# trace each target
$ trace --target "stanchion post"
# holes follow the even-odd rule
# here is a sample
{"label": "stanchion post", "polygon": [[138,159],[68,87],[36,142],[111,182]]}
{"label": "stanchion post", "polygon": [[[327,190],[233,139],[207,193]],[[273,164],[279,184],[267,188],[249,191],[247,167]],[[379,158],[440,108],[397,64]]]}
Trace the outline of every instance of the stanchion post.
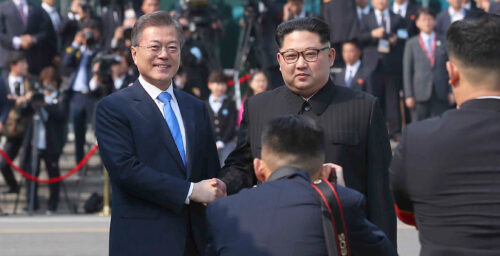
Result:
{"label": "stanchion post", "polygon": [[104,180],[103,193],[103,199],[104,203],[102,215],[105,216],[110,216],[111,212],[110,201],[110,190],[109,175],[105,167],[103,165],[103,176]]}

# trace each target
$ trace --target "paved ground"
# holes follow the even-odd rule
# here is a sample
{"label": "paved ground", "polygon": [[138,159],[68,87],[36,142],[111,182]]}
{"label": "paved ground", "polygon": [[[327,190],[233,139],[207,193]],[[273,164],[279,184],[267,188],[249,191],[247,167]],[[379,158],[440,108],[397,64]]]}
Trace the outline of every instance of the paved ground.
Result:
{"label": "paved ground", "polygon": [[[16,216],[0,217],[0,255],[5,256],[104,256],[108,255],[108,239],[109,217],[101,217],[93,215],[62,215],[60,216]],[[399,254],[402,256],[417,256],[419,249],[417,238],[417,233],[414,228],[398,223],[398,232]]]}

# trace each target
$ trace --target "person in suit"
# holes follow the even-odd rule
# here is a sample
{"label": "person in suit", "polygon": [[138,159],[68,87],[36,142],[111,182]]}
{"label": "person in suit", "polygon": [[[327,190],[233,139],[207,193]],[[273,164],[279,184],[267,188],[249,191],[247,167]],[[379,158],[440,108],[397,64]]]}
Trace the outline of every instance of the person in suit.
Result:
{"label": "person in suit", "polygon": [[488,256],[498,255],[500,248],[500,183],[500,132],[499,128],[500,112],[500,44],[500,17],[488,14],[479,17],[463,20],[452,24],[448,30],[446,46],[449,57],[447,65],[451,86],[457,102],[457,109],[447,111],[441,116],[408,125],[403,133],[403,137],[396,151],[391,165],[390,180],[399,215],[402,220],[418,227],[421,250],[420,255],[450,255],[463,256],[467,255]]}
{"label": "person in suit", "polygon": [[[59,160],[65,142],[67,109],[67,102],[64,94],[59,91],[59,86],[61,79],[56,68],[52,66],[48,66],[41,71],[40,76],[40,82],[43,92],[43,101],[34,103],[34,107],[37,108],[40,116],[41,123],[36,131],[31,130],[28,133],[29,141],[31,141],[35,131],[38,139],[36,142],[38,152],[35,175],[33,176],[38,176],[40,172],[40,162],[43,158],[49,178],[60,177]],[[60,183],[50,183],[49,188],[50,195],[48,200],[47,215],[57,211],[59,200]],[[34,183],[34,200],[33,205],[35,210],[39,208],[38,197],[38,183]],[[28,206],[30,203],[31,180],[26,183],[27,193],[26,192]],[[26,152],[31,160],[31,143],[26,143]],[[29,164],[27,171],[32,174],[34,172]]]}
{"label": "person in suit", "polygon": [[236,109],[236,103],[226,95],[227,87],[227,80],[223,73],[218,71],[213,71],[208,78],[208,88],[210,89],[211,93],[209,97],[205,102],[209,111],[209,113],[219,157],[219,162],[222,164],[235,147],[234,139],[235,139],[237,123],[237,117],[238,113]]}
{"label": "person in suit", "polygon": [[81,24],[82,30],[76,34],[72,44],[67,49],[61,63],[64,69],[72,71],[69,77],[69,86],[68,90],[70,95],[70,107],[69,114],[72,121],[75,137],[75,148],[76,156],[75,160],[77,164],[82,160],[84,156],[85,136],[88,123],[94,118],[95,98],[90,95],[91,90],[89,84],[93,74],[92,65],[92,60],[102,49],[98,42],[100,38],[99,24],[97,20],[87,19]]}
{"label": "person in suit", "polygon": [[45,13],[41,7],[26,0],[9,0],[1,3],[0,8],[0,68],[5,69],[4,63],[9,52],[16,50],[25,52],[27,58],[30,74],[38,76],[40,71],[52,61],[54,52],[46,50],[49,43],[49,35],[52,30],[50,20],[46,17]]}
{"label": "person in suit", "polygon": [[[8,53],[6,64],[9,68],[9,72],[4,79],[4,83],[6,86],[7,99],[5,107],[7,111],[3,111],[2,119],[3,134],[7,139],[3,147],[3,149],[10,159],[14,160],[23,145],[26,144],[25,136],[30,126],[33,110],[31,104],[31,100],[33,96],[34,80],[30,78],[28,70],[28,63],[24,53],[17,51],[13,51]],[[14,176],[11,168],[3,158],[0,163],[0,169],[7,185],[9,189],[3,192],[7,193],[19,193],[19,186]],[[26,169],[30,159],[25,154],[21,154],[20,165],[22,169]]]}
{"label": "person in suit", "polygon": [[[332,169],[323,167],[325,157],[324,134],[321,128],[312,120],[298,116],[289,115],[272,119],[262,132],[262,149],[261,158],[254,158],[254,169],[256,177],[262,182],[258,187],[243,190],[239,193],[213,202],[207,209],[207,218],[211,240],[210,255],[253,255],[272,256],[276,255],[327,256],[327,251],[323,228],[320,197],[311,185],[312,181],[328,177]],[[354,190],[333,183],[339,197],[345,223],[348,241],[352,255],[382,255],[386,256],[397,255],[393,246],[382,231],[366,219],[364,211],[365,200],[362,194]]]}
{"label": "person in suit", "polygon": [[389,0],[372,0],[373,10],[361,20],[360,31],[357,38],[363,47],[363,63],[371,67],[379,73],[379,91],[376,95],[382,99],[383,106],[389,132],[391,138],[397,140],[401,129],[400,96],[400,91],[402,88],[402,62],[404,47],[408,35],[404,19],[399,15],[393,13],[388,7]]}
{"label": "person in suit", "polygon": [[46,49],[52,51],[51,55],[57,60],[53,59],[51,63],[57,66],[60,62],[60,58],[59,54],[61,51],[61,46],[62,42],[60,37],[61,29],[61,17],[56,7],[56,0],[43,0],[41,4],[42,9],[44,10],[47,15],[44,17],[48,18],[52,28],[49,32],[47,43],[48,46],[51,46]]}
{"label": "person in suit", "polygon": [[109,173],[112,188],[113,212],[111,218],[109,250],[111,256],[134,255],[156,255],[160,253],[176,256],[204,255],[206,242],[205,205],[226,195],[224,183],[214,178],[220,169],[215,144],[211,130],[209,115],[204,103],[189,95],[173,88],[172,80],[179,67],[182,38],[180,27],[164,10],[141,16],[134,26],[132,34],[132,54],[134,61],[140,72],[140,76],[131,87],[125,88],[102,99],[98,105],[96,113],[96,135],[102,160]]}
{"label": "person in suit", "polygon": [[456,21],[462,20],[470,17],[470,12],[463,7],[463,0],[447,0],[450,6],[444,10],[437,16],[435,32],[440,35],[445,36],[448,29],[451,24]]}
{"label": "person in suit", "polygon": [[428,117],[441,115],[445,111],[453,104],[452,100],[451,90],[448,84],[449,77],[445,67],[448,60],[445,47],[445,37],[435,34],[434,29],[436,23],[435,18],[435,14],[431,9],[424,9],[419,10],[417,18],[417,25],[421,32],[419,35],[412,38],[408,41],[405,47],[404,61],[403,65],[404,69],[404,90],[406,106],[411,109],[412,117],[412,121],[419,121]]}
{"label": "person in suit", "polygon": [[361,22],[363,15],[368,15],[370,12],[371,8],[369,4],[370,0],[355,0],[356,6],[356,11],[358,19],[358,22]]}
{"label": "person in suit", "polygon": [[288,114],[297,114],[312,117],[325,131],[326,162],[340,165],[344,168],[346,185],[364,194],[367,198],[366,212],[368,219],[384,231],[392,242],[396,246],[396,220],[388,183],[388,168],[391,156],[387,131],[377,99],[371,95],[334,84],[329,78],[331,66],[335,58],[335,50],[330,47],[329,38],[330,29],[326,23],[316,18],[301,18],[282,23],[276,31],[276,41],[280,48],[277,58],[280,65],[282,75],[286,85],[251,97],[246,100],[243,117],[237,137],[237,147],[228,157],[219,177],[227,184],[229,194],[234,194],[243,188],[255,185],[257,181],[251,170],[253,158],[260,157],[261,142],[260,138],[264,125],[273,118]]}
{"label": "person in suit", "polygon": [[[405,21],[407,26],[406,27],[407,38],[413,37],[419,33],[419,31],[416,25],[416,19],[419,8],[418,4],[412,3],[408,0],[395,0],[392,5],[392,11],[396,14],[400,15]],[[401,32],[404,33],[406,32]]]}
{"label": "person in suit", "polygon": [[340,72],[335,75],[334,83],[337,85],[344,86],[348,87],[354,90],[357,90],[367,92],[373,95],[377,92],[377,81],[376,74],[373,69],[364,65],[361,60],[361,49],[359,43],[355,40],[344,42],[342,49],[342,57],[346,65],[344,69]]}

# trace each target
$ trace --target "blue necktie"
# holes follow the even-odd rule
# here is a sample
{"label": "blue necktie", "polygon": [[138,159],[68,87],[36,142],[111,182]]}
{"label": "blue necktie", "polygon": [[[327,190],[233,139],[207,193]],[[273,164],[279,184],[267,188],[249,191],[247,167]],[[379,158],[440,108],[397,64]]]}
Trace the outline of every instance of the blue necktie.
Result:
{"label": "blue necktie", "polygon": [[185,166],[186,163],[184,148],[182,136],[180,128],[178,121],[170,104],[172,97],[168,92],[163,92],[158,96],[158,100],[164,104],[163,109],[164,113],[164,117],[166,121],[174,140],[180,155]]}
{"label": "blue necktie", "polygon": [[351,84],[353,79],[353,74],[352,70],[353,69],[349,70],[347,78],[345,81],[347,87],[350,87]]}

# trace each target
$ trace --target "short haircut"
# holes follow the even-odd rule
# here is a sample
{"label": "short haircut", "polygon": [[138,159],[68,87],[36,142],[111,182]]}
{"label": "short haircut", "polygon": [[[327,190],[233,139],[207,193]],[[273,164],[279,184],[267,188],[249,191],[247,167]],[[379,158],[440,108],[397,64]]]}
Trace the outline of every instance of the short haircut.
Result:
{"label": "short haircut", "polygon": [[417,19],[422,15],[424,14],[432,16],[435,20],[436,19],[436,15],[434,11],[432,9],[428,8],[419,8],[419,10],[418,10],[416,19]]}
{"label": "short haircut", "polygon": [[449,28],[447,35],[446,48],[450,58],[456,59],[465,67],[474,68],[478,68],[495,72],[499,72],[500,68],[500,16],[486,13],[479,16],[453,23]]}
{"label": "short haircut", "polygon": [[286,115],[288,116],[279,117],[269,122],[264,129],[262,135],[262,148],[267,149],[269,153],[279,157],[282,166],[292,166],[308,172],[311,177],[316,173],[324,162],[324,135],[322,130],[313,120],[293,115]]}
{"label": "short haircut", "polygon": [[16,65],[19,61],[23,60],[27,60],[26,56],[23,52],[19,51],[13,51],[9,52],[5,61],[5,65],[8,67],[10,67],[10,65]]}
{"label": "short haircut", "polygon": [[80,27],[82,30],[86,28],[95,29],[101,31],[101,29],[102,25],[100,21],[94,18],[88,18],[84,20],[83,20]]}
{"label": "short haircut", "polygon": [[284,38],[286,35],[295,31],[307,31],[318,34],[320,38],[320,43],[328,43],[330,39],[330,30],[327,23],[317,18],[311,17],[304,18],[293,19],[289,21],[283,23],[278,26],[276,32],[275,39],[277,44],[281,49]]}
{"label": "short haircut", "polygon": [[54,66],[50,65],[46,67],[42,69],[42,70],[40,73],[40,81],[42,82],[46,80],[51,80],[56,82],[57,83],[53,85],[57,88],[59,88],[59,85],[61,81],[61,77],[58,71]]}
{"label": "short haircut", "polygon": [[184,40],[182,34],[182,29],[179,23],[175,20],[165,11],[155,11],[155,12],[143,15],[137,20],[133,28],[132,33],[131,40],[132,46],[138,46],[142,32],[142,31],[148,27],[173,26],[177,31],[180,45],[182,45]]}
{"label": "short haircut", "polygon": [[362,49],[360,44],[358,40],[357,39],[354,39],[346,41],[341,45],[349,44],[352,44],[353,45],[359,50],[361,50]]}
{"label": "short haircut", "polygon": [[209,76],[208,81],[208,83],[222,83],[226,84],[227,83],[227,79],[225,75],[222,72],[218,71],[212,71]]}

